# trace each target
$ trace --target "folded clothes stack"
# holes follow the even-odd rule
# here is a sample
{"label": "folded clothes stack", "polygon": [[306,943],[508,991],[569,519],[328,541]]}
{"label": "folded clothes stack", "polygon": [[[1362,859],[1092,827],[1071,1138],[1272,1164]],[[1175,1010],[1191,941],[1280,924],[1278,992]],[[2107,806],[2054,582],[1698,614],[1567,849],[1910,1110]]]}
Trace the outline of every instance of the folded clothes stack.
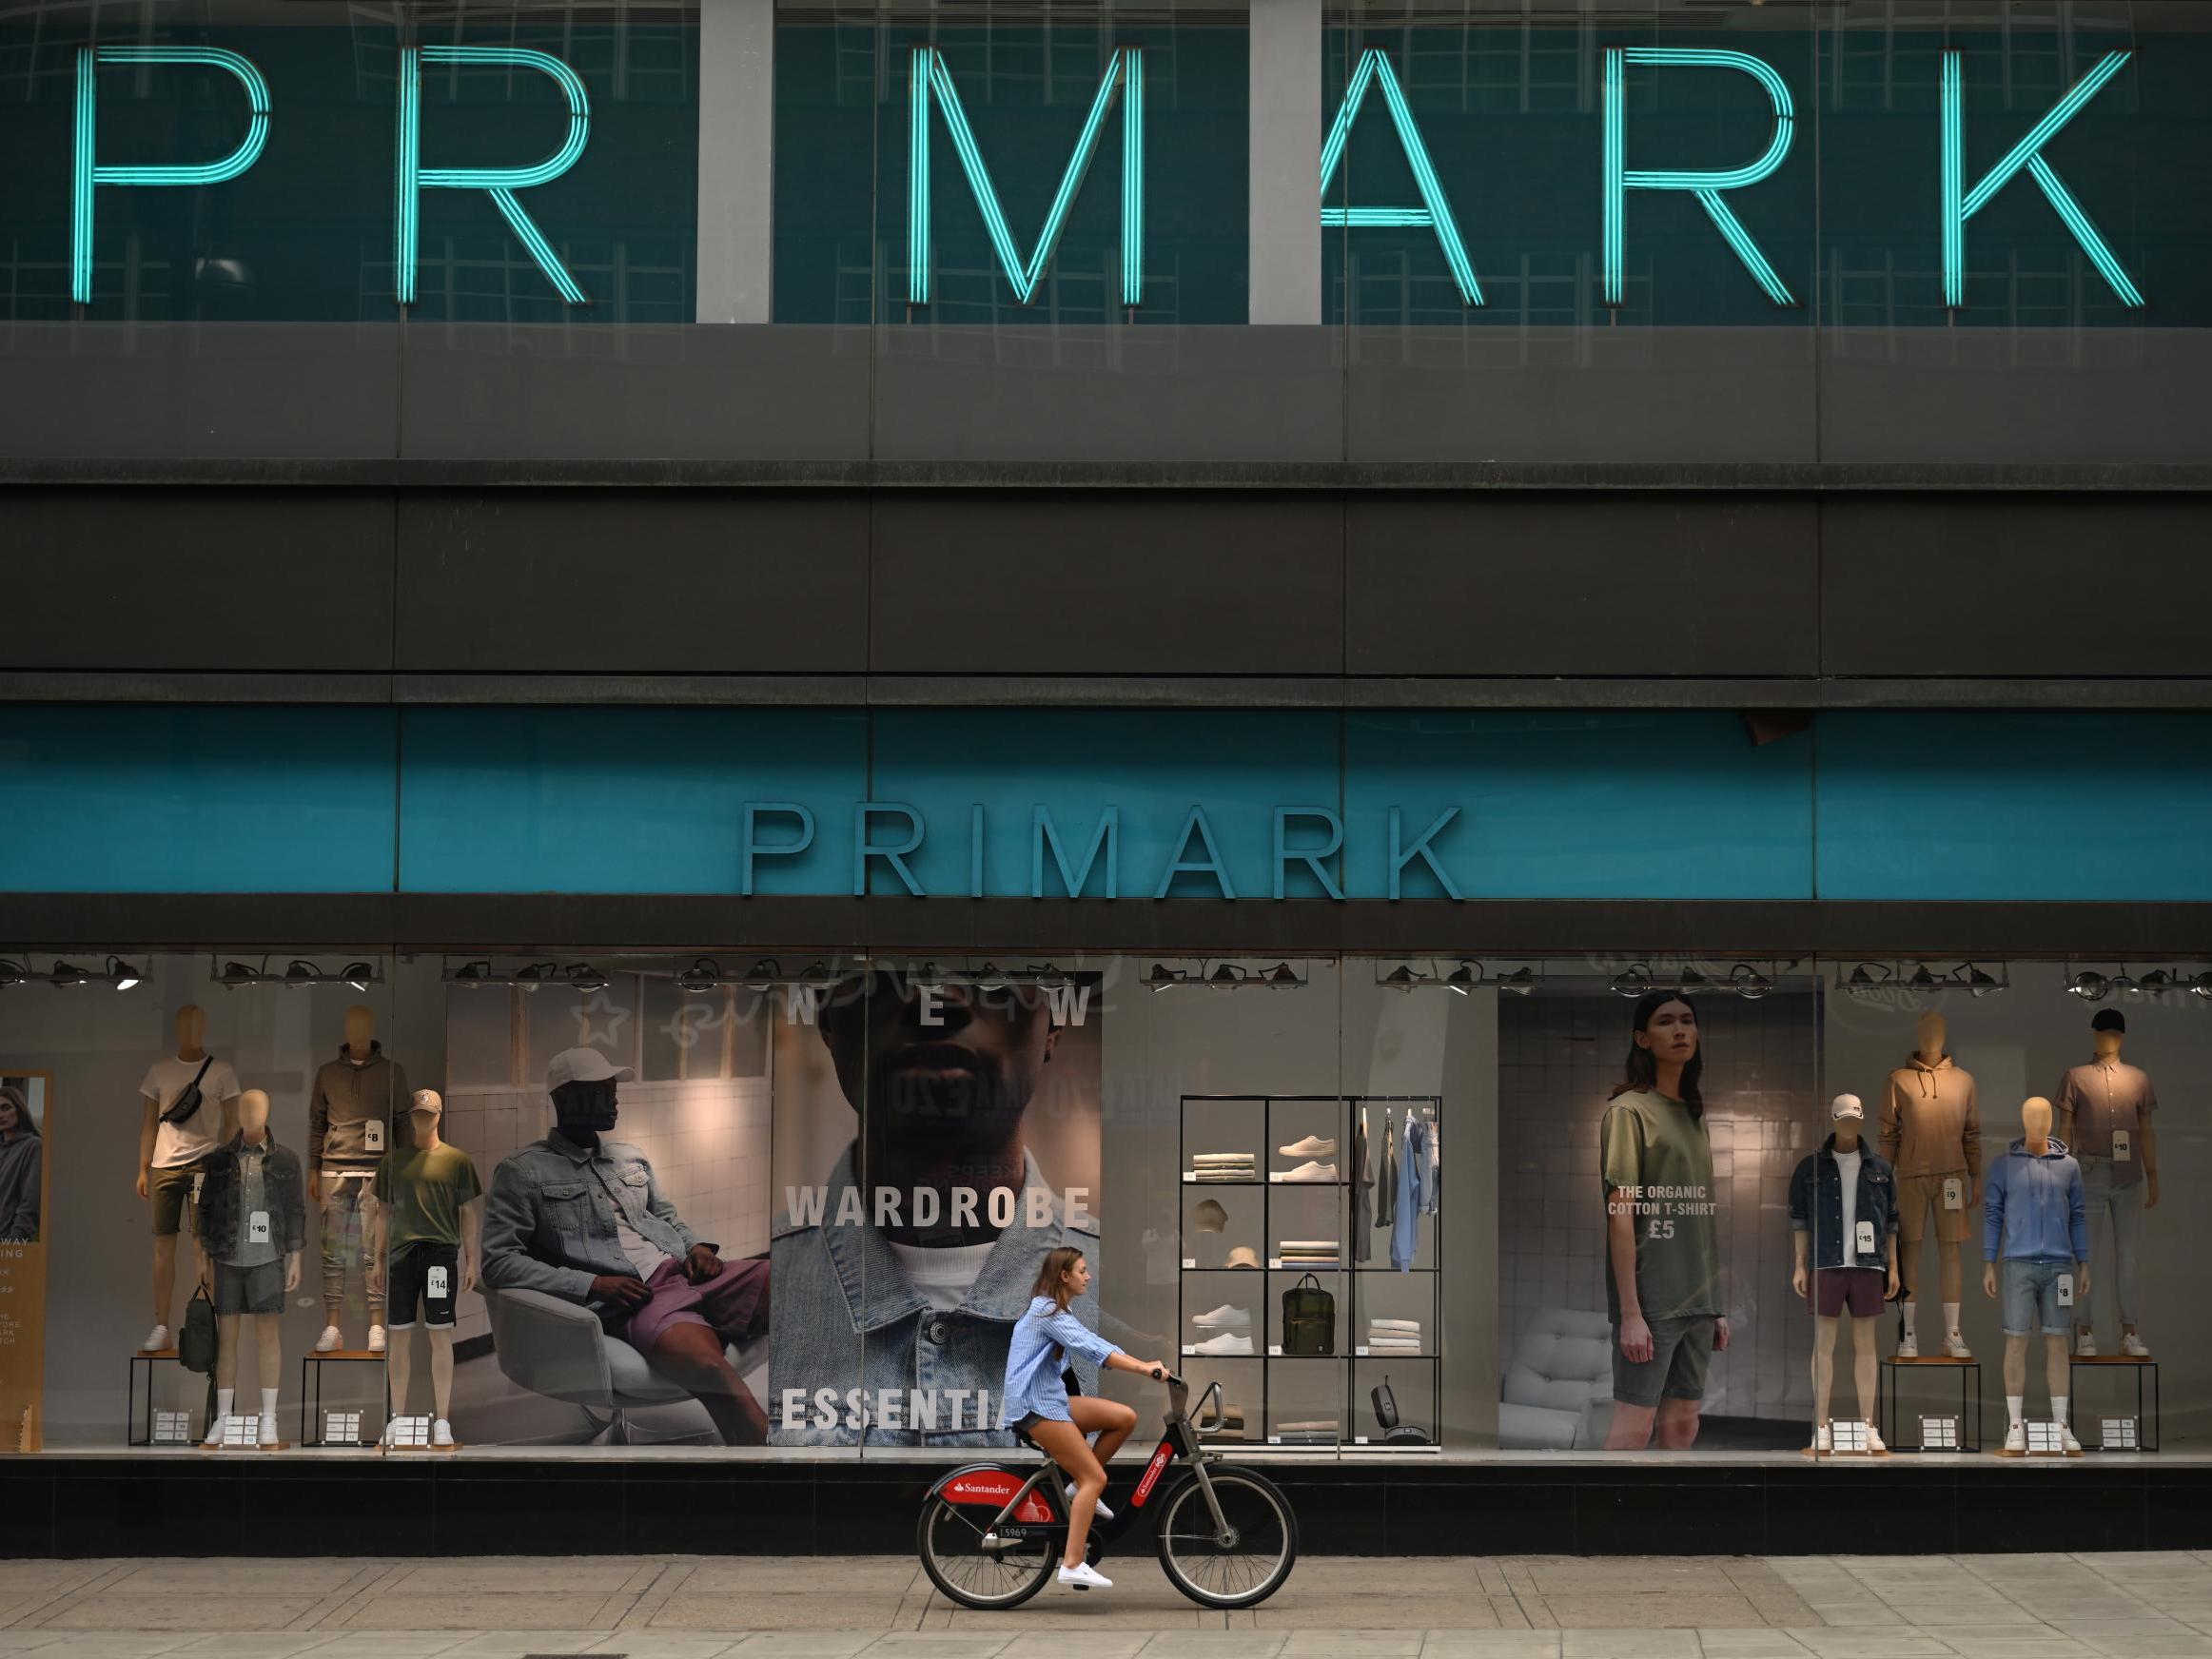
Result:
{"label": "folded clothes stack", "polygon": [[1226,1402],[1220,1407],[1220,1422],[1218,1427],[1207,1430],[1209,1435],[1241,1440],[1246,1438],[1246,1415],[1243,1406],[1235,1402]]}
{"label": "folded clothes stack", "polygon": [[1315,1444],[1334,1443],[1338,1439],[1339,1426],[1333,1419],[1305,1419],[1282,1422],[1277,1432],[1277,1437],[1285,1443]]}
{"label": "folded clothes stack", "polygon": [[1419,1355],[1423,1349],[1421,1324],[1416,1319],[1370,1318],[1366,1345],[1372,1355],[1396,1354]]}
{"label": "folded clothes stack", "polygon": [[1258,1161],[1256,1153],[1196,1153],[1192,1159],[1192,1172],[1199,1181],[1250,1181],[1258,1180]]}
{"label": "folded clothes stack", "polygon": [[1339,1264],[1341,1245],[1335,1239],[1283,1239],[1278,1244],[1277,1255],[1284,1269],[1335,1269]]}

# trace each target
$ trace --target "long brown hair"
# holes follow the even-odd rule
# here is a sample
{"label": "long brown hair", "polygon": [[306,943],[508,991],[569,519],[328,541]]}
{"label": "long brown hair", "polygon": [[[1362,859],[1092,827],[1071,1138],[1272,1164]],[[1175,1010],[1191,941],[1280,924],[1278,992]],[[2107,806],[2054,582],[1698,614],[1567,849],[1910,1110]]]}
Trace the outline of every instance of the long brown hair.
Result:
{"label": "long brown hair", "polygon": [[[1657,1083],[1656,1056],[1652,1049],[1633,1042],[1626,1060],[1626,1081],[1615,1088],[1612,1098],[1633,1090],[1655,1090]],[[1693,1120],[1701,1119],[1703,1106],[1700,1084],[1703,1053],[1701,1030],[1698,1047],[1683,1067],[1679,1083],[1681,1100],[1689,1108]],[[1679,1002],[1695,1016],[1694,1006],[1676,990],[1667,989],[1650,992],[1636,1003],[1633,1030],[1643,1033],[1657,1010],[1668,1004]]]}
{"label": "long brown hair", "polygon": [[1083,1251],[1072,1246],[1061,1246],[1050,1250],[1044,1259],[1039,1275],[1032,1289],[1032,1296],[1047,1298],[1054,1301],[1059,1310],[1065,1312],[1073,1295],[1065,1282],[1067,1275],[1075,1264],[1083,1259]]}

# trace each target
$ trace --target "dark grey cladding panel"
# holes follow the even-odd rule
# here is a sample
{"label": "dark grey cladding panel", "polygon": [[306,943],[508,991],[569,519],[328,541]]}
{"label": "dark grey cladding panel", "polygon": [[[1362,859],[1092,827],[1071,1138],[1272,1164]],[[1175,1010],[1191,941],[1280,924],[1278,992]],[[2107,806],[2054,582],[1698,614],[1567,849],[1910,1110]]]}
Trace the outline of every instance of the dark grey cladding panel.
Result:
{"label": "dark grey cladding panel", "polygon": [[804,326],[580,325],[573,328],[482,324],[417,326],[408,331],[401,454],[411,459],[846,461],[868,456],[870,339],[868,330]]}
{"label": "dark grey cladding panel", "polygon": [[1803,325],[1667,329],[1598,325],[1573,327],[1358,328],[1350,334],[1347,455],[1355,462],[1809,463],[1821,459],[1816,412],[1816,332]]}
{"label": "dark grey cladding panel", "polygon": [[2212,498],[2190,496],[1912,496],[1832,497],[1822,502],[1823,672],[1842,675],[2073,677],[2204,675],[2212,670],[2204,622],[2212,605]]}
{"label": "dark grey cladding panel", "polygon": [[1671,676],[1802,675],[1816,673],[1819,636],[1817,522],[1810,499],[1722,495],[1470,494],[1352,497],[1347,507],[1347,670],[1354,674]]}
{"label": "dark grey cladding panel", "polygon": [[857,497],[815,493],[569,490],[402,494],[399,510],[398,667],[407,671],[683,674],[860,672],[866,668],[868,505]]}
{"label": "dark grey cladding panel", "polygon": [[18,668],[387,674],[391,667],[393,502],[388,495],[362,491],[200,490],[19,491],[4,502],[5,565],[13,616],[7,656]]}
{"label": "dark grey cladding panel", "polygon": [[884,328],[877,336],[875,456],[885,461],[1336,461],[1343,459],[1341,333],[1328,328],[1250,326],[1067,326],[1023,323],[995,328]]}
{"label": "dark grey cladding panel", "polygon": [[1016,673],[1207,674],[1337,673],[1342,671],[1343,506],[1334,498],[1235,496],[1163,491],[1141,494],[985,494],[886,496],[875,501],[872,544],[871,669],[885,673]]}

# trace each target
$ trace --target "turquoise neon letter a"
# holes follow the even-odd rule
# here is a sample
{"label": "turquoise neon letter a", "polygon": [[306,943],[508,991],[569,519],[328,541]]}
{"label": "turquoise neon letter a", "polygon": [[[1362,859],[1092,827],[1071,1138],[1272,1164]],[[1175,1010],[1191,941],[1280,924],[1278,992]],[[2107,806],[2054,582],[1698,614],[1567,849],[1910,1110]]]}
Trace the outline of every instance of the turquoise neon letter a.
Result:
{"label": "turquoise neon letter a", "polygon": [[[1321,225],[1341,228],[1432,227],[1464,303],[1475,307],[1485,303],[1478,278],[1416,122],[1389,61],[1381,50],[1371,48],[1360,56],[1321,151]],[[1325,205],[1332,183],[1342,161],[1350,130],[1369,88],[1380,83],[1402,152],[1413,172],[1423,205],[1419,207],[1330,207]]]}
{"label": "turquoise neon letter a", "polygon": [[1118,95],[1123,103],[1121,300],[1126,307],[1141,303],[1144,244],[1143,61],[1140,48],[1119,48],[1112,53],[1030,257],[1023,260],[943,56],[934,47],[914,48],[910,60],[909,158],[909,301],[915,305],[930,303],[931,251],[930,113],[933,98],[960,161],[1000,265],[1021,304],[1033,302]]}

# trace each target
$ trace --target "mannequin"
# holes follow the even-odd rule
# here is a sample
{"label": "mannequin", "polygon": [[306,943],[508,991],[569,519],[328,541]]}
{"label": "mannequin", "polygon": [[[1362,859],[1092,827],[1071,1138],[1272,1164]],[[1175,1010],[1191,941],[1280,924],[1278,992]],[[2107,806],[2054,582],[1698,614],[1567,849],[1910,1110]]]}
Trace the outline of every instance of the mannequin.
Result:
{"label": "mannequin", "polygon": [[[2091,1220],[2110,1229],[2113,1282],[2122,1330],[2120,1357],[2142,1360],[2151,1357],[2137,1330],[2136,1264],[2144,1213],[2159,1204],[2158,1142],[2152,1117],[2158,1104],[2149,1075],[2121,1059],[2125,1038],[2125,1016],[2117,1008],[2104,1008],[2091,1019],[2093,1060],[2065,1073],[2056,1098],[2057,1132],[2081,1163]],[[2085,1294],[2076,1306],[2076,1355],[2096,1357],[2091,1304]]]}
{"label": "mannequin", "polygon": [[2086,1299],[2090,1284],[2086,1209],[2081,1167],[2052,1130],[2054,1113],[2050,1101],[2033,1096],[2022,1107],[2023,1135],[1993,1166],[1987,1189],[1984,1223],[1985,1294],[2001,1298],[2005,1338],[2004,1375],[2008,1418],[2005,1454],[2025,1454],[2024,1410],[2027,1342],[2039,1329],[2045,1338],[2046,1376],[2053,1418],[2061,1427],[2065,1451],[2070,1455],[2082,1451],[2067,1423],[2069,1303]]}
{"label": "mannequin", "polygon": [[1889,1164],[1863,1142],[1864,1106],[1858,1095],[1836,1095],[1830,1107],[1833,1131],[1824,1145],[1800,1162],[1791,1181],[1790,1208],[1795,1262],[1791,1287],[1814,1311],[1814,1455],[1831,1453],[1830,1405],[1837,1337],[1844,1315],[1850,1317],[1858,1415],[1867,1425],[1868,1450],[1878,1454],[1887,1452],[1874,1426],[1878,1357],[1875,1325],[1884,1302],[1898,1291],[1896,1184]]}
{"label": "mannequin", "polygon": [[443,1102],[437,1092],[425,1089],[412,1095],[408,1116],[410,1145],[388,1152],[377,1167],[370,1196],[368,1264],[370,1296],[382,1299],[388,1294],[391,1317],[387,1368],[393,1419],[408,1415],[413,1336],[419,1320],[428,1332],[434,1406],[433,1447],[451,1450],[456,1446],[449,1423],[454,1368],[454,1331],[459,1295],[477,1287],[481,1268],[482,1186],[468,1155],[440,1139]]}
{"label": "mannequin", "polygon": [[[136,1193],[151,1206],[153,1228],[151,1284],[153,1325],[140,1351],[162,1352],[171,1348],[169,1319],[174,1298],[177,1238],[189,1211],[196,1213],[205,1161],[235,1131],[239,1083],[229,1064],[209,1058],[205,1046],[206,1021],[203,1008],[186,1004],[175,1015],[175,1052],[150,1065],[141,1084],[142,1116]],[[193,1270],[196,1280],[206,1280],[206,1262],[195,1246]],[[196,1089],[196,1105],[185,1098]]]}
{"label": "mannequin", "polygon": [[1931,1010],[1917,1021],[1915,1053],[1889,1078],[1880,1139],[1881,1156],[1892,1166],[1898,1188],[1903,1330],[1897,1357],[1918,1358],[1916,1289],[1922,1270],[1922,1243],[1933,1214],[1945,1326],[1943,1353],[1948,1358],[1971,1357],[1958,1329],[1963,1279],[1961,1257],[1975,1205],[1981,1201],[1982,1161],[1977,1101],[1973,1076],[1955,1065],[1948,1049],[1948,1026],[1944,1016]]}
{"label": "mannequin", "polygon": [[[338,1056],[319,1068],[310,1095],[307,1157],[310,1198],[322,1210],[322,1273],[326,1325],[314,1346],[323,1354],[344,1346],[341,1322],[349,1270],[358,1260],[366,1285],[367,1238],[362,1226],[358,1256],[347,1250],[349,1229],[362,1218],[364,1199],[380,1160],[404,1138],[394,1131],[410,1095],[404,1071],[385,1055],[375,1036],[375,1011],[366,1005],[355,1005],[345,1009],[343,1044]],[[385,1313],[381,1298],[368,1295],[367,1352],[382,1352],[385,1346]]]}
{"label": "mannequin", "polygon": [[219,1331],[215,1413],[209,1423],[208,1445],[221,1444],[224,1421],[233,1415],[241,1341],[249,1323],[258,1352],[256,1377],[260,1390],[258,1443],[267,1448],[279,1444],[276,1416],[282,1362],[280,1340],[284,1297],[299,1286],[305,1228],[303,1183],[297,1157],[277,1143],[268,1127],[269,1102],[264,1091],[245,1090],[237,1102],[238,1133],[206,1161],[202,1200],[198,1207],[198,1237],[212,1276],[211,1286]]}

